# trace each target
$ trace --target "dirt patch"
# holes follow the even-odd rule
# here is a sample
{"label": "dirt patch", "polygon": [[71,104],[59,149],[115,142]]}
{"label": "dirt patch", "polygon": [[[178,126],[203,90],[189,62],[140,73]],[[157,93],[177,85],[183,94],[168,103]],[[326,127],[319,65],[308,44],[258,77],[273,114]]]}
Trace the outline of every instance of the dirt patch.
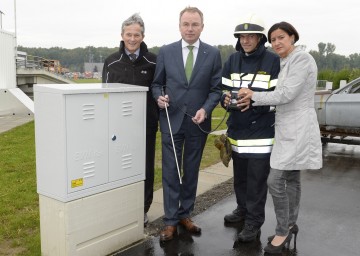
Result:
{"label": "dirt patch", "polygon": [[24,251],[25,251],[25,248],[19,247],[11,247],[11,242],[9,241],[2,241],[0,244],[0,255],[9,256],[13,256],[18,255]]}
{"label": "dirt patch", "polygon": [[[194,210],[191,215],[195,216],[203,212],[216,203],[221,200],[229,196],[234,193],[233,186],[233,178],[232,178],[220,184],[208,191],[198,196],[196,199]],[[149,223],[144,230],[145,236],[158,236],[161,230],[165,226],[161,217],[154,221]]]}

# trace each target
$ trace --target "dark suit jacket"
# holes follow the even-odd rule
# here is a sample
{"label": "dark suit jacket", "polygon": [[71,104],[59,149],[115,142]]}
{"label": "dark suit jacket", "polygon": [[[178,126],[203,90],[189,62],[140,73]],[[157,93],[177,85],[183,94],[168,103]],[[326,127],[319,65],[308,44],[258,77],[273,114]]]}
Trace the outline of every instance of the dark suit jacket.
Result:
{"label": "dark suit jacket", "polygon": [[[165,94],[169,95],[170,100],[168,109],[171,126],[174,135],[179,131],[185,115],[184,111],[194,117],[199,108],[204,108],[207,114],[207,117],[201,127],[207,131],[211,131],[211,112],[218,103],[221,96],[221,80],[222,66],[220,53],[218,49],[200,41],[199,48],[197,56],[190,80],[188,83],[185,73],[182,52],[181,40],[163,47],[159,50],[154,78],[152,85],[152,92],[156,101],[161,94],[164,87]],[[164,133],[169,133],[169,129],[165,109],[160,112],[160,130]],[[189,128],[191,133],[196,134],[202,134],[201,130],[195,124]]]}

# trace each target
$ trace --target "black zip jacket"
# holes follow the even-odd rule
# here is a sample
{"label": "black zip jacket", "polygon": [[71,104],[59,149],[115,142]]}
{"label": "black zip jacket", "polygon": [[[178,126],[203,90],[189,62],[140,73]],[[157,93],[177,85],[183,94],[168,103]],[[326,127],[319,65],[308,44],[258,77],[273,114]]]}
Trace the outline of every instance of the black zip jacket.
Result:
{"label": "black zip jacket", "polygon": [[156,55],[148,51],[147,46],[144,42],[141,42],[139,56],[133,63],[125,52],[125,45],[123,41],[121,41],[119,51],[110,55],[105,59],[102,76],[102,83],[122,83],[143,86],[147,87],[150,89],[147,93],[147,116],[146,118],[147,130],[156,131],[158,127],[159,110],[156,102],[152,96],[150,88],[153,78],[156,64]]}

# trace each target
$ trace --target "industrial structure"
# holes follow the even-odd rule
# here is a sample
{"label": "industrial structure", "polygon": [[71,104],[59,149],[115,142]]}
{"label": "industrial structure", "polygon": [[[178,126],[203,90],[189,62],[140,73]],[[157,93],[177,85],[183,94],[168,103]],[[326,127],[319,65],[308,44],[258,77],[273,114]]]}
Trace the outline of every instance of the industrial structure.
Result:
{"label": "industrial structure", "polygon": [[7,32],[1,29],[0,30],[0,57],[1,55],[0,62],[0,116],[5,115],[33,115],[34,111],[34,103],[22,90],[17,87],[16,78],[16,45],[15,34]]}
{"label": "industrial structure", "polygon": [[18,52],[16,44],[16,34],[0,29],[0,97],[0,116],[15,115],[33,115],[34,111],[34,104],[32,98],[34,84],[56,84],[61,83],[66,84],[73,82],[61,75],[62,71],[61,65],[55,60],[49,60],[39,57],[29,56],[24,52]]}

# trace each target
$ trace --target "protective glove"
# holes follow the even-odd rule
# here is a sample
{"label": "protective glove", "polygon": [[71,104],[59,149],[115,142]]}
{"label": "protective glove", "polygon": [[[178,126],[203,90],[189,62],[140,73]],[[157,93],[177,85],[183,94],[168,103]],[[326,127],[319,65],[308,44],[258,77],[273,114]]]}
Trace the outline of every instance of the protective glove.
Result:
{"label": "protective glove", "polygon": [[214,144],[220,151],[220,157],[223,163],[227,168],[231,159],[232,151],[230,142],[226,134],[222,134],[221,136],[215,139]]}

